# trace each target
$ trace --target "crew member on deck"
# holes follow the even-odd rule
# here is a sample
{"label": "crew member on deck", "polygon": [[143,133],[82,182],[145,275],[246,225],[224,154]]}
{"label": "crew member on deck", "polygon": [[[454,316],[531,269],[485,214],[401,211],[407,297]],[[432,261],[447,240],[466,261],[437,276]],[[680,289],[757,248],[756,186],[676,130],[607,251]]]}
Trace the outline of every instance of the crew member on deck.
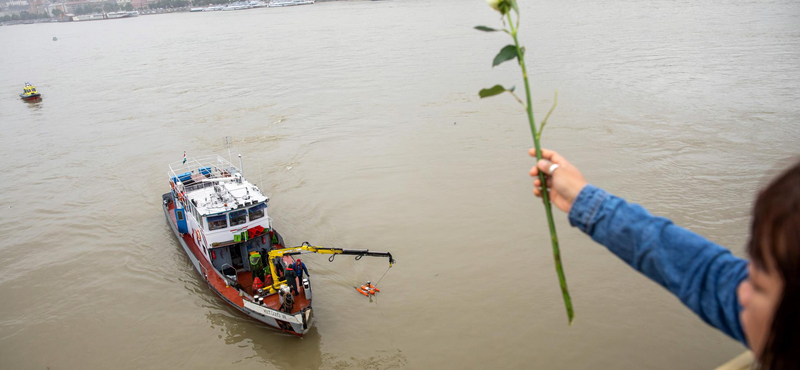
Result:
{"label": "crew member on deck", "polygon": [[261,278],[263,282],[264,274],[264,270],[260,253],[256,252],[251,252],[250,257],[250,263],[251,271],[255,280],[256,276],[257,277]]}
{"label": "crew member on deck", "polygon": [[309,274],[305,264],[300,260],[302,259],[297,259],[294,265],[294,270],[297,276],[298,280],[298,290],[302,287],[303,273],[308,276],[310,277],[310,274]]}
{"label": "crew member on deck", "polygon": [[284,273],[285,275],[284,276],[288,285],[291,289],[291,291],[294,295],[298,295],[297,285],[296,278],[297,276],[295,272],[294,265],[295,264],[290,264],[286,269]]}
{"label": "crew member on deck", "polygon": [[257,293],[260,288],[261,290],[264,286],[264,284],[262,281],[259,277],[255,277],[252,286],[253,294]]}

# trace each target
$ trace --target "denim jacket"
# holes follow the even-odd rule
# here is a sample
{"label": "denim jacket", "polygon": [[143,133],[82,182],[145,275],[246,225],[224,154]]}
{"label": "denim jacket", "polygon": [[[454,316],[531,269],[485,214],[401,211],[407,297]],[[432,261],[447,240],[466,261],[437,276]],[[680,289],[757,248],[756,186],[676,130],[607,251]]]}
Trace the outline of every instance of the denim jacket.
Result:
{"label": "denim jacket", "polygon": [[673,224],[670,220],[652,215],[643,207],[626,201],[592,185],[586,185],[573,203],[568,215],[571,225],[580,229],[594,240],[603,245],[632,267],[675,294],[682,302],[706,322],[747,346],[739,318],[741,308],[737,300],[736,290],[740,282],[747,278],[747,262],[735,256],[728,250],[688,230]]}

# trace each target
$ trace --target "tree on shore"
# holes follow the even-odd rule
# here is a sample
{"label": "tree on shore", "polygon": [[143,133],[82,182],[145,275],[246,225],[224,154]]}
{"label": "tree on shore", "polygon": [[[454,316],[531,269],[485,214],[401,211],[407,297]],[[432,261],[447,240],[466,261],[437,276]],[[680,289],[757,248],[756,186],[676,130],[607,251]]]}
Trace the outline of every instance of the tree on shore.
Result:
{"label": "tree on shore", "polygon": [[94,8],[90,5],[83,5],[76,8],[75,7],[74,13],[77,15],[82,15],[87,14],[94,13]]}
{"label": "tree on shore", "polygon": [[157,9],[161,8],[165,9],[170,8],[178,8],[188,6],[190,2],[185,0],[160,0],[152,3],[147,6],[151,9]]}
{"label": "tree on shore", "polygon": [[104,12],[108,13],[111,12],[115,12],[119,10],[119,6],[116,2],[108,1],[103,3],[103,8]]}
{"label": "tree on shore", "polygon": [[23,11],[18,14],[7,15],[0,17],[0,21],[4,22],[8,21],[29,20],[48,18],[51,16],[47,13],[41,14],[35,14],[37,13],[32,14],[26,11]]}

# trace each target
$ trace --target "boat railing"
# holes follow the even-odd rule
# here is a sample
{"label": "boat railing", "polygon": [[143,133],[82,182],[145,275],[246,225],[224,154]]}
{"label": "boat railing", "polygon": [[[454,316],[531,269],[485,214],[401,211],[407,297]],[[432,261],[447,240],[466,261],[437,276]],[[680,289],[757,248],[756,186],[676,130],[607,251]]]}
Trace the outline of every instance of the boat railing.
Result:
{"label": "boat railing", "polygon": [[222,273],[223,278],[226,282],[226,285],[231,286],[235,286],[236,283],[238,283],[238,274],[233,276],[237,276],[235,280],[230,279],[226,273],[224,272],[225,270],[225,266],[227,266],[233,269],[234,273],[236,274],[236,270],[232,265],[228,263],[224,263],[220,268],[220,270]]}
{"label": "boat railing", "polygon": [[205,186],[203,182],[194,184],[194,182],[198,175],[208,179],[229,177],[234,174],[241,173],[241,170],[227,160],[218,155],[211,155],[209,156],[195,157],[185,158],[187,160],[175,162],[169,165],[168,177],[171,182],[195,186],[199,189]]}
{"label": "boat railing", "polygon": [[185,187],[185,191],[189,192],[206,188],[207,187],[212,187],[214,184],[211,182],[198,182],[200,183],[195,183],[191,185]]}

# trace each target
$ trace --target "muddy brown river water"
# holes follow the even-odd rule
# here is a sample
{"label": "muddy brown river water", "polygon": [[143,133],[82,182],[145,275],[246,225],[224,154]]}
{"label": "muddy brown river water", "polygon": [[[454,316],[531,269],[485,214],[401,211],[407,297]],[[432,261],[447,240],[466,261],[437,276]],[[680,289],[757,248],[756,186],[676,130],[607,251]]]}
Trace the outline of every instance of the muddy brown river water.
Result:
{"label": "muddy brown river water", "polygon": [[[479,100],[477,90],[498,83],[522,86],[518,70],[512,62],[491,69],[491,58],[508,41],[503,35],[474,32],[474,25],[498,26],[498,16],[479,0],[326,2],[308,6],[227,12],[165,14],[107,21],[0,27],[0,154],[4,176],[0,202],[0,369],[711,369],[743,351],[743,347],[702,322],[669,293],[636,272],[568,224],[563,213],[556,214],[565,268],[576,311],[576,322],[567,327],[541,204],[532,196],[527,149],[532,144],[524,113],[510,96]],[[528,49],[536,113],[542,118],[557,88],[560,102],[544,134],[544,146],[560,151],[583,170],[588,180],[743,254],[753,193],[798,154],[800,127],[800,4],[796,1],[549,1],[523,1],[521,39]],[[226,154],[224,136],[231,136],[233,154],[243,154],[245,175],[271,196],[270,215],[290,245],[308,241],[320,246],[390,250],[400,262],[382,279],[380,296],[370,303],[352,288],[387,271],[384,259],[305,258],[315,285],[315,328],[302,340],[284,336],[241,315],[213,294],[194,270],[164,220],[159,197],[168,190],[166,164],[187,155]],[[45,95],[40,103],[26,104],[16,97],[27,80]]]}

